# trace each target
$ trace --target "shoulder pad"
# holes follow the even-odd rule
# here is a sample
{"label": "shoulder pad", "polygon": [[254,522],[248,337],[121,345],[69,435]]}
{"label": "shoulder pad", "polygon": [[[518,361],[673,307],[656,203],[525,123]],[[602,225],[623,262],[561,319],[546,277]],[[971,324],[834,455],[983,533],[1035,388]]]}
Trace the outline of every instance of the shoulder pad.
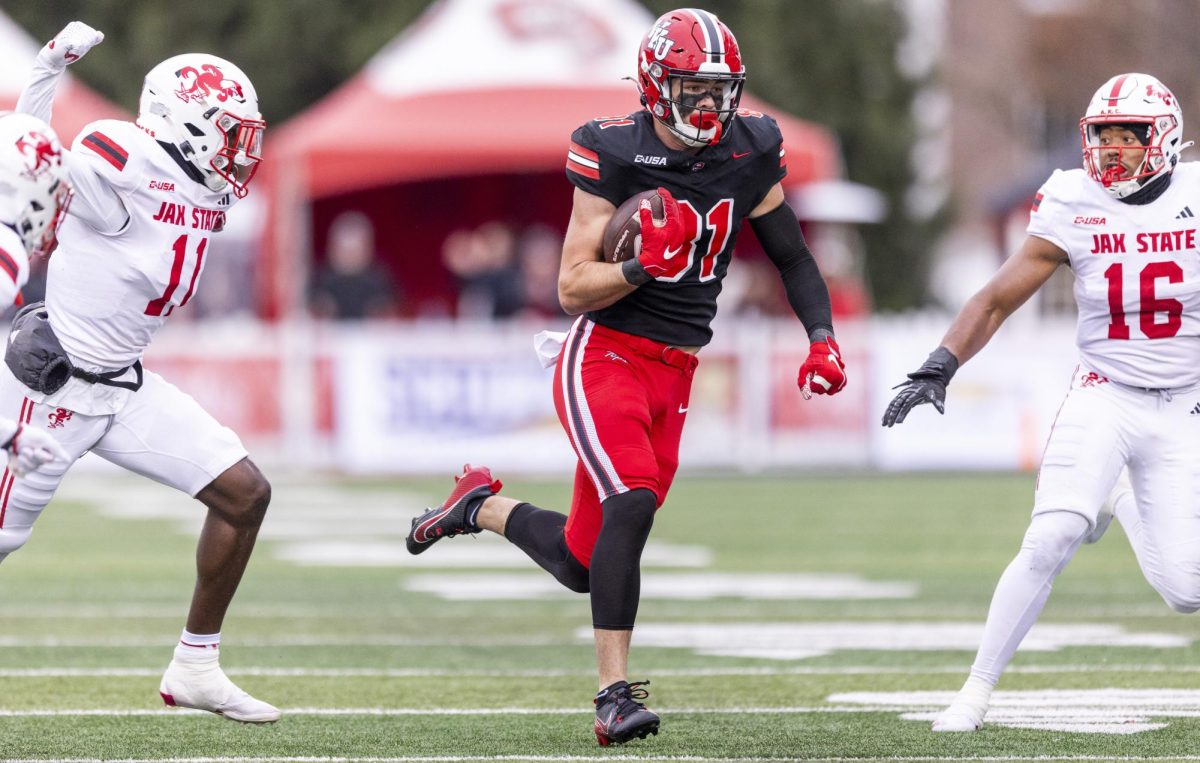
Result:
{"label": "shoulder pad", "polygon": [[136,186],[142,171],[145,144],[150,138],[132,123],[116,120],[99,120],[84,127],[76,138],[72,150],[73,154],[87,162],[88,168],[105,178],[115,187],[122,189],[130,189]]}

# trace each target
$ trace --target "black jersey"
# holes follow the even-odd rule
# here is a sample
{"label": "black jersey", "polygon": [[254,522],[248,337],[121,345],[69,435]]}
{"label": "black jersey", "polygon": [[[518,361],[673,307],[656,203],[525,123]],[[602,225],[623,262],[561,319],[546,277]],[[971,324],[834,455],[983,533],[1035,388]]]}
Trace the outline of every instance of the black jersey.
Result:
{"label": "black jersey", "polygon": [[781,134],[774,118],[744,109],[732,122],[727,136],[718,144],[694,153],[668,149],[655,134],[651,113],[643,110],[625,117],[601,118],[587,123],[573,132],[566,173],[572,184],[617,206],[638,192],[665,186],[680,203],[691,265],[675,281],[651,280],[609,307],[587,313],[590,319],[605,326],[672,345],[701,347],[711,340],[710,324],[717,311],[716,303],[742,221],[787,173]]}

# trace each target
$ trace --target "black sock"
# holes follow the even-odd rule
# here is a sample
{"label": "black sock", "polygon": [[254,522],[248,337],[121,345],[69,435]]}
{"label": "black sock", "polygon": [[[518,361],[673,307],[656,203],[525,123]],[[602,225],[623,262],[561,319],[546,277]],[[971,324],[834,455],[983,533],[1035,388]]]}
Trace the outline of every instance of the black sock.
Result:
{"label": "black sock", "polygon": [[638,489],[607,498],[602,504],[603,522],[592,556],[589,575],[594,629],[631,630],[634,626],[640,598],[640,558],[653,523],[656,506],[655,494],[647,489]]}
{"label": "black sock", "polygon": [[464,522],[468,529],[474,531],[479,529],[476,523],[479,511],[489,495],[484,495],[469,500],[466,505],[464,515]]}
{"label": "black sock", "polygon": [[568,589],[580,593],[586,593],[589,589],[589,570],[576,559],[567,547],[563,530],[568,517],[557,512],[541,509],[527,503],[516,505],[509,515],[504,531],[505,537],[521,549],[540,566],[549,572]]}

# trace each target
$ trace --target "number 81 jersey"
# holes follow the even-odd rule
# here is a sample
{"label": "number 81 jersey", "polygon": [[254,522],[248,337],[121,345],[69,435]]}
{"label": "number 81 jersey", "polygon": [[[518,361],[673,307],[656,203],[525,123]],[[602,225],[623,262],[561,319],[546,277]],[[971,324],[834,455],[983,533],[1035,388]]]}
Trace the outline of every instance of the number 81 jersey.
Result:
{"label": "number 81 jersey", "polygon": [[[90,371],[108,371],[126,367],[138,360],[168,316],[193,298],[214,239],[224,228],[226,211],[235,199],[231,193],[210,191],[197,170],[133,123],[102,119],[83,128],[72,147],[68,164],[76,196],[59,232],[59,245],[49,262],[46,299],[51,324],[72,361]],[[128,394],[126,390],[74,380],[52,397],[54,402],[82,413],[98,415],[118,411]],[[95,220],[112,220],[117,197],[129,218],[124,227],[111,231],[97,230]]]}
{"label": "number 81 jersey", "polygon": [[774,119],[757,112],[742,110],[731,123],[724,141],[695,153],[668,149],[655,134],[652,116],[645,110],[623,117],[598,118],[574,131],[567,157],[567,176],[578,189],[604,198],[617,207],[636,193],[665,186],[679,202],[686,234],[684,253],[689,265],[677,275],[661,277],[642,286],[609,307],[588,313],[588,317],[601,325],[675,346],[703,346],[712,338],[710,324],[716,313],[716,303],[742,221],[787,173],[781,134]]}
{"label": "number 81 jersey", "polygon": [[1066,251],[1075,277],[1074,292],[1078,308],[1077,343],[1085,366],[1114,381],[1141,388],[1178,388],[1200,384],[1200,217],[1200,164],[1186,161],[1175,168],[1168,188],[1154,201],[1138,206],[1113,199],[1082,170],[1056,171],[1035,196],[1027,233],[1049,241]]}

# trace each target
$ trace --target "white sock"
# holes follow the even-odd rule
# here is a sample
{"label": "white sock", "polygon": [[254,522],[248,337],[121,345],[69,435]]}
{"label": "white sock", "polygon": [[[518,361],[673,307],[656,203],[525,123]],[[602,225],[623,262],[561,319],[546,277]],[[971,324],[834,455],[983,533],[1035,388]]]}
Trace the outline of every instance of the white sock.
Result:
{"label": "white sock", "polygon": [[964,703],[977,708],[986,709],[990,701],[990,697],[995,685],[986,678],[972,674],[967,680],[954,701],[955,704]]}
{"label": "white sock", "polygon": [[1088,521],[1079,514],[1063,511],[1034,515],[1018,554],[1002,574],[992,598],[981,644],[971,671],[971,676],[994,686],[1023,639],[1037,619],[1047,600],[1054,580],[1073,556],[1090,529]]}
{"label": "white sock", "polygon": [[193,634],[185,628],[182,632],[180,640],[175,649],[175,657],[189,661],[217,661],[219,652],[220,633],[212,634]]}

